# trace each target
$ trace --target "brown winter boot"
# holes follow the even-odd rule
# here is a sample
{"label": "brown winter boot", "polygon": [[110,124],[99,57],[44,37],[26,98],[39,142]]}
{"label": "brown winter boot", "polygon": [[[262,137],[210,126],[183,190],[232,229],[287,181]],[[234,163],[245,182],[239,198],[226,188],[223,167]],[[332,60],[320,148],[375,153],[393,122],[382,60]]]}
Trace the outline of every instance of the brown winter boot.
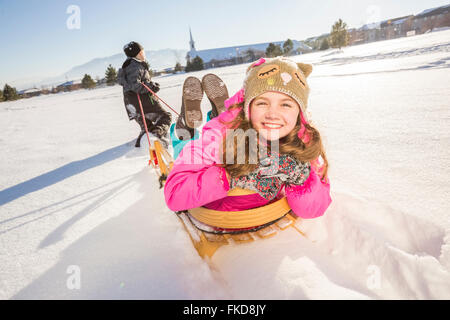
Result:
{"label": "brown winter boot", "polygon": [[210,116],[212,120],[212,118],[216,117],[226,109],[224,103],[229,97],[228,91],[226,86],[224,82],[216,75],[211,73],[205,75],[202,79],[202,86],[210,102],[212,107],[212,111]]}
{"label": "brown winter boot", "polygon": [[184,109],[184,116],[186,125],[190,128],[195,128],[200,126],[202,121],[201,102],[203,95],[202,82],[201,84],[200,80],[194,77],[188,77],[185,81],[183,85],[183,90],[182,113]]}

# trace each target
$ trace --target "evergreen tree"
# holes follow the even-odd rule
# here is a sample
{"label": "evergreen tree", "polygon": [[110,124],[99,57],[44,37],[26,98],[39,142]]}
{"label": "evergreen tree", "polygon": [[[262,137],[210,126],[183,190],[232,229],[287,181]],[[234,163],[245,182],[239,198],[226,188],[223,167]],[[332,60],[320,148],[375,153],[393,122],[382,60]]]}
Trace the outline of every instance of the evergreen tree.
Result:
{"label": "evergreen tree", "polygon": [[320,50],[324,50],[329,49],[329,45],[328,38],[324,38],[322,41],[320,46]]}
{"label": "evergreen tree", "polygon": [[16,89],[12,87],[7,84],[5,84],[3,91],[3,98],[5,101],[9,101],[18,99],[19,97],[17,94],[17,93]]}
{"label": "evergreen tree", "polygon": [[81,83],[82,87],[82,88],[89,89],[94,88],[96,85],[95,81],[92,79],[90,75],[86,74],[85,74],[83,78]]}
{"label": "evergreen tree", "polygon": [[272,55],[272,53],[274,50],[275,45],[272,43],[270,43],[266,49],[265,53],[267,57],[271,57]]}
{"label": "evergreen tree", "polygon": [[110,64],[107,69],[105,74],[106,80],[107,85],[111,86],[115,84],[117,81],[117,72],[115,68]]}
{"label": "evergreen tree", "polygon": [[185,68],[185,72],[189,72],[193,71],[192,68],[192,64],[190,60],[187,60],[187,63]]}
{"label": "evergreen tree", "polygon": [[272,43],[271,42],[267,48],[266,47],[266,52],[265,52],[267,57],[275,57],[279,56],[283,54],[283,52],[280,46]]}
{"label": "evergreen tree", "polygon": [[283,45],[283,49],[284,55],[285,55],[289,56],[292,52],[293,48],[294,45],[292,40],[291,39],[287,39],[284,43]]}
{"label": "evergreen tree", "polygon": [[332,30],[330,34],[331,46],[335,48],[337,47],[340,49],[348,44],[347,24],[345,23],[340,19],[332,26]]}
{"label": "evergreen tree", "polygon": [[3,93],[2,89],[1,91],[0,89],[0,102],[4,100]]}
{"label": "evergreen tree", "polygon": [[256,54],[254,50],[250,48],[250,49],[247,50],[243,53],[246,54],[250,59],[250,61],[254,61],[258,59],[256,59]]}
{"label": "evergreen tree", "polygon": [[178,62],[177,62],[174,68],[174,72],[176,72],[174,73],[182,71],[182,67],[180,63]]}
{"label": "evergreen tree", "polygon": [[203,70],[204,68],[204,61],[200,58],[202,57],[196,56],[193,61],[193,65],[196,71],[197,70]]}
{"label": "evergreen tree", "polygon": [[192,61],[188,61],[185,69],[186,72],[196,71],[203,70],[204,68],[204,63],[202,59],[198,56],[196,56]]}

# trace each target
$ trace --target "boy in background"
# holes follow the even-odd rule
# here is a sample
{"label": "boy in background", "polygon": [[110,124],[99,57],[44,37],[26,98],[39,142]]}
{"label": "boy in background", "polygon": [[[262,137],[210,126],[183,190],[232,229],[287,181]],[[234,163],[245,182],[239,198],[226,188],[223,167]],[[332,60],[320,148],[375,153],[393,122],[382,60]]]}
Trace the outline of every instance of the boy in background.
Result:
{"label": "boy in background", "polygon": [[163,110],[157,99],[141,84],[143,83],[156,93],[159,91],[159,84],[151,81],[149,65],[146,60],[144,48],[139,43],[132,41],[124,46],[124,51],[127,56],[127,58],[118,72],[118,83],[123,86],[124,103],[130,121],[135,120],[139,125],[141,130],[134,147],[140,147],[140,141],[145,132],[145,128],[139,104],[138,95],[141,101],[147,126],[149,132],[160,140],[166,149],[169,144],[168,132],[171,121],[171,114]]}

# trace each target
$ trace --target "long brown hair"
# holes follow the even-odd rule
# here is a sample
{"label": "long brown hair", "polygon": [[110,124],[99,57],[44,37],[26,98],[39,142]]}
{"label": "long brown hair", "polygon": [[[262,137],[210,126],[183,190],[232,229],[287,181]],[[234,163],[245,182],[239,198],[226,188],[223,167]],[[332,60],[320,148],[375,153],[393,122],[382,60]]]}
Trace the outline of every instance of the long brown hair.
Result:
{"label": "long brown hair", "polygon": [[[233,158],[231,163],[225,163],[221,164],[232,177],[246,175],[253,171],[258,167],[258,163],[250,161],[254,155],[259,154],[261,146],[258,142],[259,136],[250,136],[245,134],[249,129],[253,129],[251,122],[245,116],[243,105],[245,104],[241,103],[230,106],[228,110],[242,108],[234,119],[228,122],[221,122],[231,129],[243,129],[236,131],[232,138],[225,136],[222,143],[222,159],[226,159],[227,152],[232,154]],[[296,125],[292,131],[286,136],[279,140],[279,150],[280,154],[288,154],[294,157],[300,162],[311,162],[316,168],[322,180],[327,180],[328,163],[325,151],[319,131],[310,124],[305,124],[306,133],[311,138],[305,143],[298,137],[298,133],[302,126],[300,113]],[[245,162],[238,161],[238,154],[245,147]],[[317,162],[320,156],[322,159],[322,163]],[[266,150],[270,152],[270,145],[268,145]],[[251,147],[257,145],[257,150]],[[250,141],[253,139],[257,139],[257,141]]]}

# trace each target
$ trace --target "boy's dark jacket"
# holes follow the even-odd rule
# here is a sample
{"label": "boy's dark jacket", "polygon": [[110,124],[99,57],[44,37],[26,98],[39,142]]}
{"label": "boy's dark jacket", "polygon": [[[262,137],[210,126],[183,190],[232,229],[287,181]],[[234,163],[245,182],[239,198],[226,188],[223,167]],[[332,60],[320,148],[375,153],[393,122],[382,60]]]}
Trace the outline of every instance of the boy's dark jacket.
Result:
{"label": "boy's dark jacket", "polygon": [[[160,88],[151,81],[150,73],[148,63],[134,58],[128,58],[123,64],[118,73],[118,83],[123,86],[124,104],[126,106],[130,104],[134,106],[136,110],[140,113],[140,107],[136,93],[139,94],[145,114],[159,112],[161,109],[155,98],[151,97],[151,95],[141,83],[144,83],[156,93]],[[129,119],[132,120],[133,118],[129,110],[126,108]]]}

